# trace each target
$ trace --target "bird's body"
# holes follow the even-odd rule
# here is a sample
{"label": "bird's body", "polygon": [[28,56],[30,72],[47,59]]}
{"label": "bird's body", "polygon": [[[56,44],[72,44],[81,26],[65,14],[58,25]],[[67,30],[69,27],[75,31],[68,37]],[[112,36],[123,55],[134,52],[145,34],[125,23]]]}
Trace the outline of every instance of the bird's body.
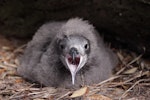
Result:
{"label": "bird's body", "polygon": [[[110,77],[113,68],[117,65],[118,61],[116,56],[115,55],[110,49],[105,46],[102,39],[92,25],[91,26],[88,22],[78,18],[73,18],[75,19],[70,19],[69,21],[59,22],[51,22],[43,25],[36,33],[32,40],[28,44],[24,54],[22,58],[21,59],[21,64],[18,70],[19,75],[23,76],[23,77],[32,81],[40,83],[46,86],[63,87],[69,88],[72,87],[78,87],[84,85],[96,84]],[[66,55],[70,55],[67,59]],[[65,44],[66,48],[62,45],[63,44]],[[81,47],[83,43],[84,47]],[[69,62],[70,60],[70,64],[68,64]],[[59,47],[60,45],[61,49]],[[79,62],[78,60],[79,57]]]}

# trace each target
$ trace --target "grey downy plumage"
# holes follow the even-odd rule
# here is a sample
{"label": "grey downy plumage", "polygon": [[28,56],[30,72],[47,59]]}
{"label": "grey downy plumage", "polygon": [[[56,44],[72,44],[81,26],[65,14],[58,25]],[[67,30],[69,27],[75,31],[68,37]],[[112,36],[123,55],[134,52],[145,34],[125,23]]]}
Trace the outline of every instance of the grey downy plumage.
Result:
{"label": "grey downy plumage", "polygon": [[78,18],[72,18],[67,21],[57,22],[51,22],[47,23],[40,27],[36,33],[35,34],[32,40],[28,43],[24,53],[20,61],[20,65],[17,70],[19,75],[25,78],[34,82],[37,82],[46,86],[61,87],[71,88],[72,87],[79,87],[83,85],[89,85],[98,83],[110,77],[113,68],[117,65],[118,61],[117,57],[116,56],[109,48],[104,45],[103,39],[99,36],[98,32],[94,29],[93,25],[89,24],[88,21],[83,21],[82,19]]}

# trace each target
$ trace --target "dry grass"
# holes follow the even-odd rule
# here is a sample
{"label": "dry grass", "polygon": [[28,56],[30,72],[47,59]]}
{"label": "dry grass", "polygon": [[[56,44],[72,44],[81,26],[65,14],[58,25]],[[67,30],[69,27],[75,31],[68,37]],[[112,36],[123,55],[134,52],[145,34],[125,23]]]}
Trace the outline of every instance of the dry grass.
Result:
{"label": "dry grass", "polygon": [[[88,90],[81,98],[85,100],[109,100],[114,99],[119,100],[117,99],[134,100],[148,100],[150,97],[150,61],[148,60],[144,60],[141,58],[142,54],[137,56],[132,52],[128,52],[128,53],[124,50],[116,50],[116,52],[120,60],[120,64],[119,65],[115,70],[115,75],[110,78],[104,81],[94,85],[90,86],[85,86],[89,88],[88,89]],[[64,100],[69,99],[74,90],[64,89],[49,87],[36,87],[36,84],[32,84],[24,80],[20,77],[17,75],[16,70],[19,64],[17,57],[21,55],[22,54],[24,49],[24,45],[21,45],[20,41],[13,40],[9,40],[1,36],[0,37],[0,100],[31,100]],[[103,98],[102,96],[109,97],[107,98]]]}

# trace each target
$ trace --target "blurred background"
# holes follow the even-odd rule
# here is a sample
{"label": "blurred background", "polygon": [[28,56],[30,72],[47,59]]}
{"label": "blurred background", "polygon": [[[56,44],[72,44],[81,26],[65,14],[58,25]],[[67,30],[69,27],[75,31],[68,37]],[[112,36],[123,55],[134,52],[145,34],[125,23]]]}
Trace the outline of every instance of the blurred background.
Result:
{"label": "blurred background", "polygon": [[144,52],[144,57],[149,58],[150,54],[150,10],[149,12],[150,6],[150,1],[148,0],[0,0],[0,34],[9,37],[17,38],[22,39],[30,39],[39,27],[43,24],[50,21],[55,21],[66,20],[73,17],[80,17],[84,19],[89,20],[90,23],[94,25],[101,35],[115,47],[120,48],[126,48],[130,50],[134,51],[139,54],[143,54]]}

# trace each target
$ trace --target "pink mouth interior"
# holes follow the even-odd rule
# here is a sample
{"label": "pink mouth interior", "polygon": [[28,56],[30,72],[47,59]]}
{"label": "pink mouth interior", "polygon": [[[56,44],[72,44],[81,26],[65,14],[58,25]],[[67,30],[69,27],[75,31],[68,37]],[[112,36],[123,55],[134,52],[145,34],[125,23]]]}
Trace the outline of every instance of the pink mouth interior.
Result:
{"label": "pink mouth interior", "polygon": [[78,66],[80,62],[80,57],[75,57],[75,60],[73,61],[72,57],[69,57],[68,60],[69,63],[73,65],[77,65]]}

